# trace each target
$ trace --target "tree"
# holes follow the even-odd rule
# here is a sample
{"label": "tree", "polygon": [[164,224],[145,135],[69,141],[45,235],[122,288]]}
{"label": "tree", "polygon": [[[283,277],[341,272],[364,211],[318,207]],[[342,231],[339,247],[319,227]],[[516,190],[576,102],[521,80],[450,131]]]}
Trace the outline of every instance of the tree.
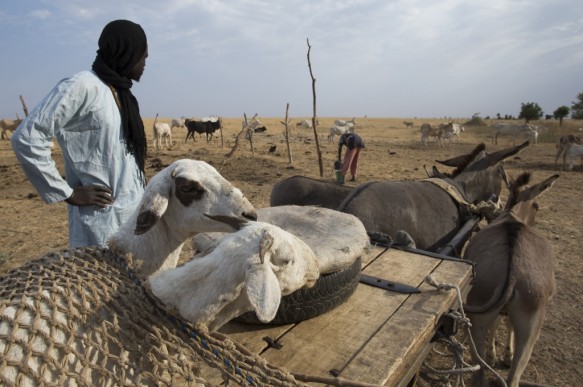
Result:
{"label": "tree", "polygon": [[562,126],[563,121],[564,117],[568,116],[570,109],[568,106],[561,106],[558,108],[553,112],[554,118],[558,119],[559,121],[560,126]]}
{"label": "tree", "polygon": [[540,107],[537,103],[527,102],[529,103],[521,103],[521,110],[520,114],[518,118],[521,119],[525,119],[525,122],[528,123],[532,120],[537,120],[542,117],[544,113]]}
{"label": "tree", "polygon": [[577,98],[578,102],[572,102],[571,111],[571,118],[576,119],[583,119],[583,92],[577,95]]}

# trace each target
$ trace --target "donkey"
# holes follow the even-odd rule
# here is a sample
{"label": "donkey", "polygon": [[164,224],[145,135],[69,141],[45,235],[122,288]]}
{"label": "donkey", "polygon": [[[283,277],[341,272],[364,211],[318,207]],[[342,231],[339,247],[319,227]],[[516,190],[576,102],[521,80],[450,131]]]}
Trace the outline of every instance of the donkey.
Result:
{"label": "donkey", "polygon": [[[554,270],[554,255],[551,243],[533,228],[538,205],[535,199],[550,187],[560,175],[556,174],[531,187],[527,187],[530,177],[530,173],[523,173],[515,180],[506,181],[510,193],[503,213],[492,222],[474,235],[468,244],[464,258],[476,264],[476,275],[471,289],[467,297],[465,309],[471,322],[471,333],[476,346],[477,354],[483,358],[486,346],[486,337],[489,331],[491,340],[494,339],[498,316],[504,312],[508,314],[510,330],[509,337],[514,333],[514,340],[510,344],[509,349],[516,348],[508,376],[508,386],[518,387],[521,376],[529,360],[535,343],[538,339],[545,316],[546,308],[556,289]],[[480,370],[473,384],[486,383],[484,370]]]}
{"label": "donkey", "polygon": [[355,215],[362,221],[368,232],[381,232],[389,235],[394,239],[398,230],[406,231],[412,237],[418,249],[436,251],[451,240],[470,216],[468,204],[476,204],[496,198],[498,200],[502,187],[502,177],[504,173],[501,162],[516,154],[529,145],[527,141],[522,144],[490,154],[485,153],[485,144],[480,144],[469,154],[438,162],[444,165],[456,167],[452,174],[440,173],[435,169],[437,177],[423,181],[381,181],[365,183],[354,189],[341,203],[337,210]]}
{"label": "donkey", "polygon": [[337,209],[347,195],[351,192],[353,188],[335,183],[318,180],[312,178],[296,175],[283,180],[275,184],[272,190],[270,198],[270,206],[295,205],[309,205],[318,206],[335,210]]}

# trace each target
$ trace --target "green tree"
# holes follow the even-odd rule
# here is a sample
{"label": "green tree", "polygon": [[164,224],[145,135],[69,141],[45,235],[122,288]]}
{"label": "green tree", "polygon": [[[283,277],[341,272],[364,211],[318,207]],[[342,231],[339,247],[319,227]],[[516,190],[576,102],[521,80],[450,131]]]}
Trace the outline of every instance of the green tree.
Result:
{"label": "green tree", "polygon": [[537,103],[527,102],[529,103],[521,103],[521,109],[520,114],[518,118],[520,119],[524,119],[527,124],[532,120],[537,120],[542,117],[544,113],[540,107]]}
{"label": "green tree", "polygon": [[564,117],[568,116],[570,111],[570,108],[567,106],[563,106],[565,105],[558,107],[553,113],[554,118],[558,119],[560,124],[561,127],[563,122]]}
{"label": "green tree", "polygon": [[577,102],[572,102],[571,111],[571,118],[576,119],[583,119],[583,92],[577,95]]}

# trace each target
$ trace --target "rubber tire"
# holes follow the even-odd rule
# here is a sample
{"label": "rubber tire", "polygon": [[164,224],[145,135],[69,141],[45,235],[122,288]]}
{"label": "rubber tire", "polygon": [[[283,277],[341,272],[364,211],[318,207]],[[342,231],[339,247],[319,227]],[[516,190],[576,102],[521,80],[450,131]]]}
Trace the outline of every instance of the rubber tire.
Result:
{"label": "rubber tire", "polygon": [[359,283],[361,267],[361,259],[359,256],[350,267],[339,271],[321,276],[312,288],[304,288],[283,297],[281,301],[280,306],[274,319],[268,323],[264,323],[259,320],[254,312],[248,312],[241,315],[234,319],[234,321],[251,324],[268,325],[280,325],[297,323],[323,314],[337,307],[347,300],[355,291]]}

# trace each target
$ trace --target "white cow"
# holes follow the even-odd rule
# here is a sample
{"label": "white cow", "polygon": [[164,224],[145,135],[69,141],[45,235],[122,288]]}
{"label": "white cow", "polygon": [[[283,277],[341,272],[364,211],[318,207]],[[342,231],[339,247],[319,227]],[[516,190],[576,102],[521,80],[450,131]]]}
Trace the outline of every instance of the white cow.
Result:
{"label": "white cow", "polygon": [[354,117],[350,120],[335,120],[334,124],[336,125],[334,126],[345,126],[349,125],[353,126],[357,124],[355,117]]}
{"label": "white cow", "polygon": [[172,119],[171,125],[170,126],[171,130],[175,128],[176,127],[182,128],[186,128],[185,123],[186,118],[183,115],[181,118],[177,119]]}
{"label": "white cow", "polygon": [[335,125],[331,127],[330,127],[329,131],[328,142],[331,143],[333,142],[335,135],[339,135],[339,136],[347,132],[354,132],[354,126],[350,125],[341,126]]}
{"label": "white cow", "polygon": [[[306,119],[302,120],[296,124],[297,127],[301,127],[303,129],[312,129],[312,124],[311,120],[304,120]],[[316,121],[316,125],[319,125],[319,121],[317,119]]]}
{"label": "white cow", "polygon": [[576,143],[570,143],[567,148],[565,152],[566,158],[565,156],[566,161],[568,164],[568,170],[573,170],[574,162],[575,158],[580,157],[582,166],[583,166],[583,145],[580,145]]}
{"label": "white cow", "polygon": [[512,142],[514,146],[516,137],[520,135],[524,136],[530,139],[533,143],[537,143],[538,132],[533,125],[527,124],[509,124],[499,123],[494,126],[494,132],[492,136],[492,143],[498,144],[497,140],[498,136],[503,135],[508,135],[512,136]]}
{"label": "white cow", "polygon": [[450,145],[453,141],[454,136],[456,138],[456,142],[459,142],[459,137],[460,133],[465,131],[465,129],[461,124],[451,122],[447,124],[441,124],[440,126],[443,130],[442,138],[448,140],[449,140]]}

